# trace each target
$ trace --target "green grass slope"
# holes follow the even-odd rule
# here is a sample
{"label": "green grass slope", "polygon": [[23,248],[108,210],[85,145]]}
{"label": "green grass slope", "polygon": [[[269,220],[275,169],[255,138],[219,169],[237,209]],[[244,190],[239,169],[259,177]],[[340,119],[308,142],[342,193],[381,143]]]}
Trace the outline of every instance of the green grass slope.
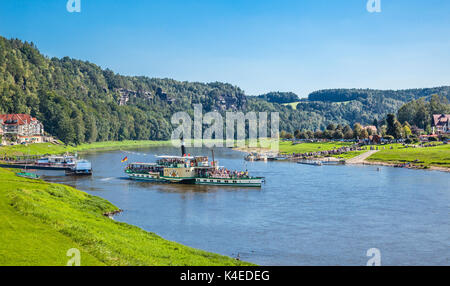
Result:
{"label": "green grass slope", "polygon": [[131,140],[127,140],[123,141],[112,141],[88,143],[81,144],[77,146],[70,146],[48,143],[41,143],[25,145],[17,145],[0,147],[0,156],[5,155],[11,156],[16,155],[33,155],[56,154],[62,154],[67,152],[71,153],[76,152],[81,152],[91,150],[107,150],[122,149],[137,147],[141,147],[158,146],[169,145],[171,141],[161,141],[139,140],[135,141]]}
{"label": "green grass slope", "polygon": [[70,248],[78,248],[81,252],[81,265],[236,265],[248,265],[248,263],[235,260],[231,258],[184,246],[177,243],[165,240],[155,234],[147,232],[137,227],[109,219],[102,214],[118,208],[105,200],[64,185],[54,184],[17,177],[13,172],[0,168],[0,265],[66,265],[70,258],[65,255]]}
{"label": "green grass slope", "polygon": [[353,143],[343,142],[330,142],[308,143],[294,144],[290,141],[283,141],[285,142],[280,142],[279,147],[280,152],[289,154],[296,153],[307,153],[312,152],[327,151],[347,146],[351,146]]}
{"label": "green grass slope", "polygon": [[418,166],[428,167],[429,166],[434,166],[450,168],[450,144],[433,147],[417,148],[404,148],[398,145],[393,149],[386,148],[374,154],[366,160],[375,161],[393,163],[406,163],[408,162]]}

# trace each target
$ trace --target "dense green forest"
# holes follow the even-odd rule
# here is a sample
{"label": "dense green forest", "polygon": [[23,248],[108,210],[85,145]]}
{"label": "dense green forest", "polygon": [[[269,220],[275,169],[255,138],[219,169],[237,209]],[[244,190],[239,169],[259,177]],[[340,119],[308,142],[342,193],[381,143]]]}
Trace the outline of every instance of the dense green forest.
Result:
{"label": "dense green forest", "polygon": [[66,58],[47,58],[40,54],[33,43],[27,43],[16,39],[8,40],[0,37],[0,113],[29,113],[43,122],[47,132],[67,143],[77,143],[99,141],[133,139],[169,139],[172,128],[170,122],[171,115],[179,111],[187,111],[193,114],[192,104],[201,102],[206,111],[216,110],[221,111],[245,108],[246,98],[242,90],[229,84],[219,83],[199,83],[181,82],[169,79],[152,79],[144,77],[127,77],[116,74],[110,70],[103,70],[92,63]]}
{"label": "dense green forest", "polygon": [[433,95],[429,101],[426,101],[422,98],[407,103],[400,108],[398,112],[398,119],[402,124],[407,123],[418,128],[422,129],[427,130],[428,134],[431,130],[432,122],[432,114],[450,114],[450,105],[448,100],[445,96]]}
{"label": "dense green forest", "polygon": [[285,103],[289,103],[296,102],[300,100],[297,94],[290,92],[270,92],[270,93],[259,95],[258,98],[269,102],[282,104]]}
{"label": "dense green forest", "polygon": [[227,111],[259,111],[280,113],[280,129],[289,132],[297,130],[324,130],[331,123],[353,126],[357,122],[364,124],[372,123],[374,119],[382,119],[389,113],[396,113],[399,108],[407,102],[421,98],[428,100],[430,95],[436,93],[448,98],[450,87],[401,91],[343,90],[331,90],[312,93],[308,100],[299,100],[297,110],[281,104],[298,100],[296,94],[275,92],[260,96],[248,96],[238,87],[229,84],[216,82],[212,83],[182,82],[170,79],[161,79],[142,77],[123,76],[88,62],[67,58],[49,58],[41,54],[33,43],[29,43],[14,39],[10,40],[0,37],[0,113],[28,113],[42,121],[47,132],[67,143],[78,143],[99,141],[132,139],[136,140],[149,139],[157,140],[170,138],[172,127],[169,120],[175,112],[186,111],[193,116],[193,104],[201,103],[205,112],[216,110],[223,114]]}
{"label": "dense green forest", "polygon": [[434,88],[412,89],[393,91],[395,90],[382,90],[360,89],[342,89],[322,90],[311,93],[308,97],[308,101],[337,102],[342,102],[354,100],[364,101],[368,99],[379,99],[385,100],[389,99],[395,101],[408,102],[420,98],[430,98],[434,94],[438,94],[446,97],[450,100],[450,87],[438,87]]}
{"label": "dense green forest", "polygon": [[[258,97],[248,97],[248,107],[257,111],[271,110],[280,112],[280,129],[292,133],[296,130],[309,130],[313,131],[326,130],[329,124],[353,125],[357,123],[364,125],[372,124],[374,120],[383,121],[389,113],[395,114],[405,103],[419,99],[425,102],[429,102],[433,94],[437,94],[444,100],[450,99],[450,87],[439,87],[435,88],[415,89],[394,91],[346,89],[326,90],[318,91],[310,94],[308,98],[298,101],[296,111],[289,106],[284,106],[274,102],[268,102],[268,96]],[[434,111],[430,109],[429,112]]]}

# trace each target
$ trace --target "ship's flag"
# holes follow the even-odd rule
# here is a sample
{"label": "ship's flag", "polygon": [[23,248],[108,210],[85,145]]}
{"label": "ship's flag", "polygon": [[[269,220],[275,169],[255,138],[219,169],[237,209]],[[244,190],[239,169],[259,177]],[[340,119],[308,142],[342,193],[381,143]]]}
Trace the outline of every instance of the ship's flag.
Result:
{"label": "ship's flag", "polygon": [[128,161],[128,157],[126,157],[121,160],[122,163]]}

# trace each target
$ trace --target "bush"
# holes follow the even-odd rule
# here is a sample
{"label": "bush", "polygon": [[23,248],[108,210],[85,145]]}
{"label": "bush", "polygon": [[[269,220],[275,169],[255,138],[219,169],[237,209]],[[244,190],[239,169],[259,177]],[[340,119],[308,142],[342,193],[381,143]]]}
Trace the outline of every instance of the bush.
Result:
{"label": "bush", "polygon": [[413,135],[411,136],[407,139],[405,141],[406,144],[413,144],[419,142],[419,138],[417,136]]}
{"label": "bush", "polygon": [[448,140],[446,141],[450,140],[450,135],[446,134],[444,135],[442,135],[440,139],[442,140],[440,141],[445,141]]}

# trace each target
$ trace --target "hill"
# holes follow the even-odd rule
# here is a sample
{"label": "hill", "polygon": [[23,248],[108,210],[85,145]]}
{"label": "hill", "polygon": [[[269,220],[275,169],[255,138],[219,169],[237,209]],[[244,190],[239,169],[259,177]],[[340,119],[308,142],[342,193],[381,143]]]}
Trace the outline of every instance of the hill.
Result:
{"label": "hill", "polygon": [[[404,104],[419,99],[430,100],[432,94],[437,94],[450,101],[450,86],[419,89],[397,90],[345,89],[323,90],[310,93],[307,99],[303,99],[295,102],[285,103],[279,106],[275,103],[269,102],[264,96],[249,98],[248,105],[252,108],[259,105],[273,105],[273,108],[279,110],[283,113],[280,117],[283,122],[283,130],[292,132],[297,129],[304,130],[308,129],[313,130],[324,130],[328,124],[333,123],[333,124],[352,125],[355,123],[360,123],[364,125],[372,124],[375,118],[379,121],[385,118],[388,113],[396,113]],[[257,104],[258,100],[263,100],[267,102]]]}
{"label": "hill", "polygon": [[[80,144],[86,142],[134,140],[166,140],[170,138],[172,127],[170,121],[172,114],[184,110],[193,116],[193,104],[202,103],[204,112],[217,111],[223,114],[228,111],[280,112],[280,129],[290,132],[297,130],[324,130],[329,123],[354,125],[354,123],[369,124],[375,119],[384,118],[387,113],[395,113],[403,104],[414,99],[428,97],[434,93],[449,97],[450,87],[396,91],[342,89],[318,91],[310,94],[308,99],[299,99],[296,94],[288,92],[274,92],[259,96],[246,96],[243,90],[230,84],[217,82],[212,83],[184,82],[174,80],[120,75],[91,63],[69,58],[49,58],[41,54],[35,45],[15,39],[6,39],[0,36],[0,113],[28,113],[44,123],[46,131],[66,143]],[[294,109],[291,103],[298,101]]]}
{"label": "hill", "polygon": [[206,111],[217,110],[221,112],[246,108],[246,98],[242,90],[229,84],[219,83],[201,83],[181,82],[169,79],[153,79],[145,77],[129,77],[116,74],[110,70],[103,70],[95,64],[68,58],[47,58],[40,53],[34,44],[14,39],[10,40],[0,37],[0,113],[29,113],[43,122],[47,131],[67,143],[77,143],[113,140],[160,140],[170,138],[171,131],[170,118],[175,112],[182,111],[192,112],[192,104],[201,103]]}

